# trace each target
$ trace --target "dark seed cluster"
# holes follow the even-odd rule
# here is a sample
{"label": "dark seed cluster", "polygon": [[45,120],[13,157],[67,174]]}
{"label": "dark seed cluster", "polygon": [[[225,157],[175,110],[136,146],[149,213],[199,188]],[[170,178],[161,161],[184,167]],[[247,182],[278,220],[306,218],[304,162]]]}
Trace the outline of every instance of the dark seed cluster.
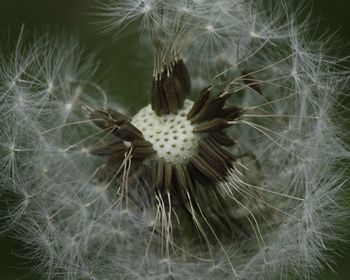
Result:
{"label": "dark seed cluster", "polygon": [[[142,166],[148,175],[150,185],[157,194],[164,194],[171,193],[181,205],[187,205],[197,198],[195,193],[198,186],[212,187],[226,175],[228,168],[232,167],[235,158],[225,147],[232,147],[235,143],[224,130],[232,125],[233,121],[242,115],[242,110],[235,106],[225,106],[226,102],[231,95],[228,91],[212,96],[210,86],[202,90],[194,102],[185,99],[191,88],[189,74],[185,65],[181,59],[168,66],[154,78],[152,88],[152,111],[148,112],[145,108],[140,111],[141,116],[148,117],[147,121],[140,118],[134,121],[110,109],[104,110],[98,110],[90,112],[90,117],[96,125],[115,136],[115,140],[92,150],[92,154],[109,156],[106,165],[106,181],[114,177],[129,155],[132,163],[131,170],[133,171]],[[178,149],[178,140],[187,141],[186,145],[190,145],[188,151],[182,146]],[[169,141],[174,153],[169,148],[165,154],[162,149]],[[186,127],[188,129],[186,137],[182,137],[179,133]],[[188,156],[183,156],[185,152]]]}
{"label": "dark seed cluster", "polygon": [[112,135],[113,135],[113,139],[110,142],[97,146],[90,150],[90,153],[102,156],[108,156],[106,164],[97,175],[99,181],[108,181],[119,175],[122,166],[127,155],[132,159],[131,162],[130,171],[136,170],[142,163],[145,159],[151,156],[155,153],[152,144],[144,139],[142,132],[131,123],[129,118],[111,109],[103,109],[99,110],[90,110],[89,115],[90,118],[96,125]]}
{"label": "dark seed cluster", "polygon": [[176,114],[178,109],[182,108],[187,95],[191,94],[190,93],[191,87],[191,82],[189,73],[182,59],[175,61],[169,65],[164,67],[161,73],[157,73],[153,79],[152,88],[152,93],[151,102],[153,111],[159,116],[163,114],[167,114],[171,113]]}

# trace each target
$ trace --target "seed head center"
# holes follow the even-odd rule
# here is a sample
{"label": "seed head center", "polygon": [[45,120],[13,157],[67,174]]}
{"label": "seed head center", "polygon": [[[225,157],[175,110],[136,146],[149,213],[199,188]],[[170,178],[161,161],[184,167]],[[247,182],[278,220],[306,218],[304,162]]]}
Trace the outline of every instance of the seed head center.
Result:
{"label": "seed head center", "polygon": [[168,162],[176,164],[179,163],[187,163],[197,152],[199,144],[199,136],[193,132],[194,127],[188,119],[187,121],[187,115],[193,104],[193,102],[189,100],[185,100],[184,106],[175,114],[170,114],[159,116],[157,116],[149,105],[140,110],[132,119],[132,124],[142,132],[145,139],[153,144],[153,149],[157,152],[157,156],[164,159]]}

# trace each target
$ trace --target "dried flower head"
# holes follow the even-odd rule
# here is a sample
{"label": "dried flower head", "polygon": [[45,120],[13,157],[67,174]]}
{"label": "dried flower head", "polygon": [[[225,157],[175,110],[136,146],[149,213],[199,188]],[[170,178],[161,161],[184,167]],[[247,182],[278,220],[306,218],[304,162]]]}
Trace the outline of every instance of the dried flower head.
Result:
{"label": "dried flower head", "polygon": [[1,190],[10,208],[6,216],[9,225],[31,249],[47,279],[262,279],[287,278],[291,273],[306,279],[326,261],[329,241],[339,240],[338,232],[346,211],[341,205],[338,193],[342,190],[349,151],[342,139],[346,136],[342,128],[342,102],[346,92],[349,72],[338,60],[322,53],[329,41],[308,42],[302,32],[308,23],[297,23],[291,8],[283,2],[279,6],[265,5],[257,1],[229,0],[210,1],[204,0],[110,0],[100,6],[101,25],[106,29],[120,31],[132,23],[139,24],[143,43],[153,51],[153,75],[150,79],[150,103],[132,117],[121,105],[110,101],[100,86],[92,81],[94,70],[92,60],[84,58],[75,41],[45,36],[27,48],[20,39],[13,53],[2,57],[0,69],[0,122]]}

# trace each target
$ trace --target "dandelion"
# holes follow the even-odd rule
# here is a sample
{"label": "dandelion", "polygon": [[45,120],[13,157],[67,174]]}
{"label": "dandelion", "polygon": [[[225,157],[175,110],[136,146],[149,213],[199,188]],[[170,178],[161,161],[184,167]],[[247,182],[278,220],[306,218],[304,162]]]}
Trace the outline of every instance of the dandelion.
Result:
{"label": "dandelion", "polygon": [[324,53],[331,40],[309,42],[303,32],[308,29],[307,22],[297,23],[297,16],[287,4],[268,5],[269,9],[254,1],[226,0],[215,1],[197,0],[160,1],[156,0],[126,0],[122,1],[107,1],[99,6],[100,26],[106,30],[120,32],[139,25],[142,43],[153,51],[153,73],[149,84],[150,102],[132,116],[123,106],[109,100],[109,94],[92,80],[96,64],[82,52],[75,40],[62,37],[44,36],[28,46],[24,42],[22,33],[12,54],[2,55],[0,67],[0,119],[1,193],[9,208],[4,217],[16,237],[25,242],[38,262],[37,268],[48,279],[262,279],[285,278],[294,275],[305,280],[327,263],[332,241],[340,240],[346,212],[341,202],[349,153],[343,129],[342,111],[346,111],[345,99],[349,72],[340,60]]}

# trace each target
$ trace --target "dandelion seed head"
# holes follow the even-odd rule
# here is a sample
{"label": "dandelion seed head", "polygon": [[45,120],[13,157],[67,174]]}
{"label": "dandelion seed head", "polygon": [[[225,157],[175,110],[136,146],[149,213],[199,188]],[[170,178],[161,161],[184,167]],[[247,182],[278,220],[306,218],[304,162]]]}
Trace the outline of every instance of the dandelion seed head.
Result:
{"label": "dandelion seed head", "polygon": [[236,0],[202,1],[142,1],[127,0],[103,2],[100,12],[104,29],[121,31],[132,23],[138,26],[144,43],[154,51],[153,77],[149,77],[151,91],[150,104],[144,105],[136,115],[130,116],[126,107],[109,100],[109,96],[93,79],[96,63],[84,56],[75,40],[47,35],[34,39],[28,48],[23,45],[22,34],[13,53],[0,59],[0,192],[8,205],[7,224],[38,260],[38,267],[48,279],[260,279],[284,278],[291,274],[308,278],[326,262],[331,242],[338,240],[348,210],[341,206],[345,181],[346,160],[350,157],[349,149],[342,139],[347,135],[343,128],[342,101],[348,87],[349,71],[340,65],[335,58],[324,53],[328,48],[325,41],[310,42],[303,34],[308,27],[305,21],[297,24],[290,6],[283,1],[275,6]]}

